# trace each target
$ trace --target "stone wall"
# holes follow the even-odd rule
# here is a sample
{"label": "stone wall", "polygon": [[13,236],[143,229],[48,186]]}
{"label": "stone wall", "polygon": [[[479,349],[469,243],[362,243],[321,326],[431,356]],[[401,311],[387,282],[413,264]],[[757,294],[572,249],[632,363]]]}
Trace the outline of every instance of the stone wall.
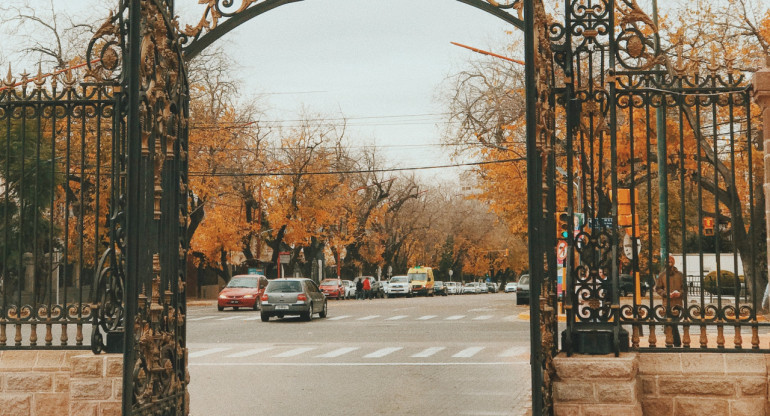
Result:
{"label": "stone wall", "polygon": [[106,416],[117,416],[121,414],[122,354],[107,354],[95,355],[88,351],[27,351],[7,350],[0,352],[0,416],[45,416],[49,415]]}
{"label": "stone wall", "polygon": [[557,376],[554,382],[554,407],[556,416],[632,415],[658,416],[662,415],[679,416],[711,415],[730,416],[757,416],[768,415],[768,379],[770,364],[770,357],[762,354],[730,353],[624,353],[619,356],[585,356],[575,355],[571,357],[561,354],[554,359]]}

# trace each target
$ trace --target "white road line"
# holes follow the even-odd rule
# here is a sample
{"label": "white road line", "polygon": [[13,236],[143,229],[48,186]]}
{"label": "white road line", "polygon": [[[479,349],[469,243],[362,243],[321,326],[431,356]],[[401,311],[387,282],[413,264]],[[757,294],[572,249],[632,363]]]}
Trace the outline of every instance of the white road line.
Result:
{"label": "white road line", "polygon": [[434,318],[438,316],[435,315],[427,315],[419,318],[416,320],[429,320]]}
{"label": "white road line", "polygon": [[387,348],[383,348],[374,352],[371,353],[364,356],[364,358],[380,358],[388,355],[392,353],[400,350],[404,348],[402,347],[391,347]]}
{"label": "white road line", "polygon": [[201,317],[191,318],[187,319],[187,322],[196,321],[197,321],[214,318],[216,316],[205,316]]}
{"label": "white road line", "polygon": [[473,320],[487,320],[492,318],[494,316],[490,315],[484,315],[480,316],[473,318]]}
{"label": "white road line", "polygon": [[485,348],[486,347],[471,347],[463,350],[457,353],[452,356],[454,358],[468,358],[472,357]]}
{"label": "white road line", "polygon": [[244,321],[253,321],[261,319],[261,316],[254,316],[256,317],[252,317],[244,319]]}
{"label": "white road line", "polygon": [[300,347],[272,356],[275,358],[280,358],[293,357],[304,353],[313,350],[317,348],[318,347]]}
{"label": "white road line", "polygon": [[399,316],[394,316],[386,319],[386,321],[389,321],[400,320],[408,317],[408,315],[397,315]]}
{"label": "white road line", "polygon": [[[399,366],[412,367],[429,366],[433,367],[444,366],[505,366],[516,365],[515,363],[505,362],[480,362],[457,361],[453,362],[281,362],[272,362],[266,363],[262,362],[250,363],[237,362],[215,363],[189,363],[188,366],[209,367],[222,367],[229,366],[236,367],[256,366],[277,367],[281,366],[296,367],[343,367],[347,366],[352,367],[372,367]],[[521,363],[522,366],[529,366],[529,363]]]}
{"label": "white road line", "polygon": [[424,358],[429,357],[445,349],[445,347],[432,347],[424,350],[411,356],[411,357],[416,358]]}
{"label": "white road line", "polygon": [[221,347],[219,348],[212,348],[199,351],[191,353],[187,356],[190,358],[195,358],[213,354],[225,351],[232,349],[228,347]]}
{"label": "white road line", "polygon": [[329,352],[327,353],[316,356],[318,358],[335,358],[359,349],[359,347],[343,347],[345,348],[340,348]]}
{"label": "white road line", "polygon": [[465,315],[452,315],[454,316],[450,316],[446,318],[444,319],[446,320],[459,320],[465,317]]}
{"label": "white road line", "polygon": [[514,347],[504,351],[504,352],[499,355],[499,357],[511,357],[523,354],[528,352],[530,348],[526,347]]}
{"label": "white road line", "polygon": [[374,319],[379,317],[382,315],[370,315],[368,316],[367,316],[360,318],[357,319],[358,321],[362,321]]}
{"label": "white road line", "polygon": [[334,317],[330,318],[327,318],[327,320],[331,320],[331,321],[344,319],[350,317],[349,315],[343,315]]}
{"label": "white road line", "polygon": [[255,348],[228,355],[225,357],[234,358],[247,357],[251,356],[267,351],[274,349],[273,347],[264,347],[260,348]]}
{"label": "white road line", "polygon": [[245,317],[242,315],[238,315],[234,316],[220,318],[216,320],[223,321],[230,320],[241,319]]}

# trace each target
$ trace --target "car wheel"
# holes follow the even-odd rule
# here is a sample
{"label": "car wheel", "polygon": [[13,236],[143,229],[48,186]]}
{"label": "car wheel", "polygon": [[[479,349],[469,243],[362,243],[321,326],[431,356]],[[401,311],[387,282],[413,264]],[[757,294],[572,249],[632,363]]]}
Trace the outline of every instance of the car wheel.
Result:
{"label": "car wheel", "polygon": [[255,311],[259,310],[259,300],[257,299],[254,304],[252,309]]}
{"label": "car wheel", "polygon": [[324,302],[323,308],[319,315],[320,318],[326,318],[328,313],[328,311],[327,302]]}
{"label": "car wheel", "polygon": [[270,317],[270,314],[263,312],[261,314],[261,321],[264,322],[265,322],[269,321]]}
{"label": "car wheel", "polygon": [[308,311],[302,313],[301,315],[301,319],[305,321],[311,321],[313,316],[312,303],[309,306]]}
{"label": "car wheel", "polygon": [[218,311],[220,311],[220,312],[224,310],[224,307],[222,306],[217,306]]}

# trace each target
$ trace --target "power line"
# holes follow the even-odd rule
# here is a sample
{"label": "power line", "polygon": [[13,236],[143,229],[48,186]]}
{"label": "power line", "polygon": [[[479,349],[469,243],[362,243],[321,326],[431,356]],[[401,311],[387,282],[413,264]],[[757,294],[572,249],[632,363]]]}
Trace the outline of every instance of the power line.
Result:
{"label": "power line", "polygon": [[201,177],[205,176],[218,177],[235,177],[254,176],[258,177],[279,176],[289,176],[306,175],[310,176],[321,175],[335,175],[346,174],[369,173],[397,172],[402,171],[411,171],[448,168],[467,166],[474,166],[525,161],[527,158],[513,158],[490,161],[474,162],[440,165],[415,167],[397,168],[358,170],[330,171],[302,172],[225,172],[218,173],[192,172],[188,173],[190,177],[197,176]]}

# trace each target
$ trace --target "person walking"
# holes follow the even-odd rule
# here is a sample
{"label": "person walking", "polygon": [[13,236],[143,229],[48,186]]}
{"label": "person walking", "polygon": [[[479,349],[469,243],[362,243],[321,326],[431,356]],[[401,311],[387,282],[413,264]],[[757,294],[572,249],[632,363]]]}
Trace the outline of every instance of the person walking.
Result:
{"label": "person walking", "polygon": [[[684,279],[683,275],[675,266],[675,260],[673,256],[669,256],[667,268],[660,273],[657,279],[655,287],[656,293],[662,297],[663,301],[663,305],[667,310],[667,315],[675,323],[666,327],[666,332],[671,331],[673,340],[673,347],[681,347],[681,341],[677,323],[681,315],[684,304],[684,298],[686,294],[684,290]],[[669,339],[667,335],[666,340],[667,345]]]}
{"label": "person walking", "polygon": [[371,299],[371,284],[369,280],[365,278],[363,282],[363,286],[364,294],[365,299]]}
{"label": "person walking", "polygon": [[365,298],[364,297],[364,292],[362,278],[357,278],[356,281],[356,298],[357,300]]}

